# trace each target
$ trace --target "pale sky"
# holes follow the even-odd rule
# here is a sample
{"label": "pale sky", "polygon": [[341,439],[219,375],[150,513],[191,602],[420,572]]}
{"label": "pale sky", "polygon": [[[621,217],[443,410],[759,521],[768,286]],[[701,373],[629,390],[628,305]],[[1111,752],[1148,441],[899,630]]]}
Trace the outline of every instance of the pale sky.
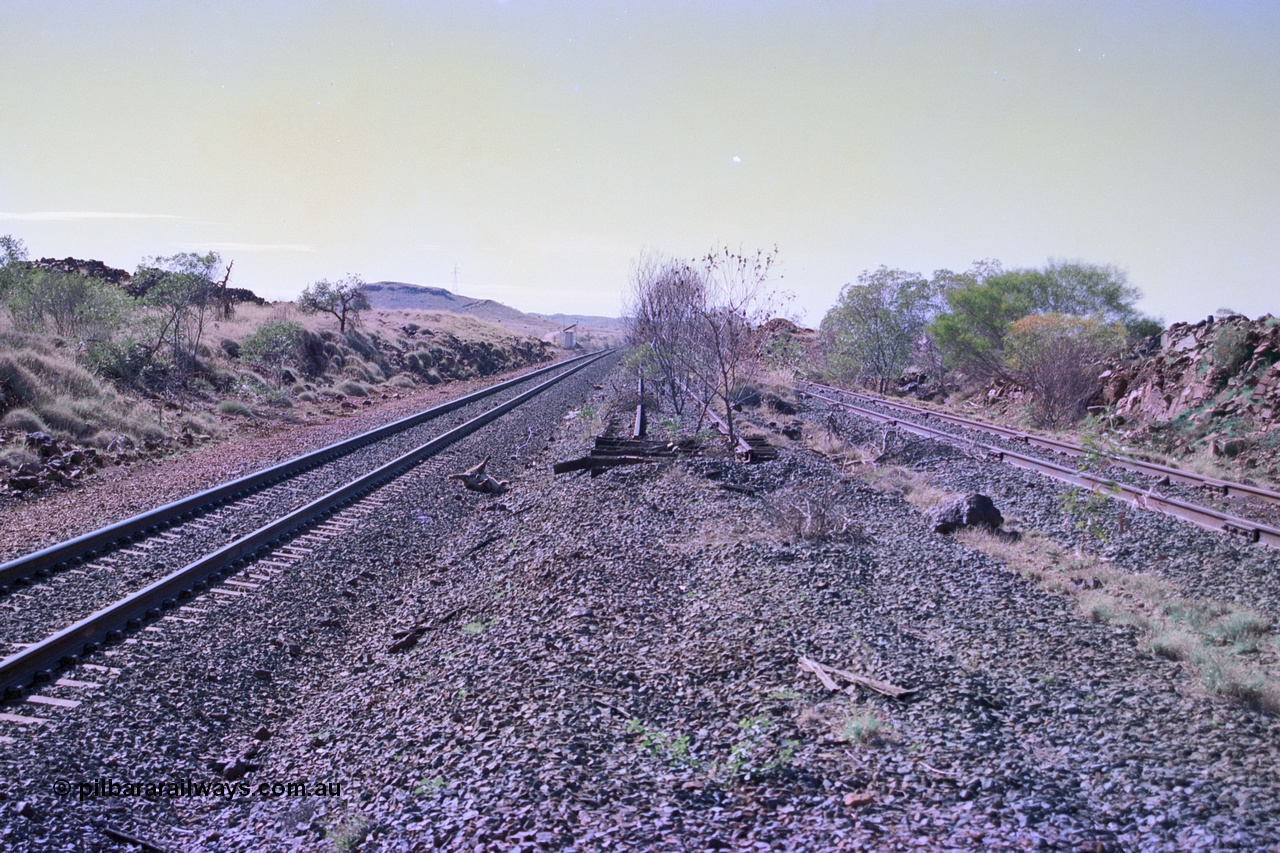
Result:
{"label": "pale sky", "polygon": [[0,0],[0,232],[23,238],[32,255],[92,257],[131,271],[143,256],[212,249],[235,261],[233,283],[274,299],[293,298],[309,281],[345,275],[439,285],[530,311],[618,314],[631,263],[646,247],[689,257],[719,245],[779,249],[781,281],[808,322],[817,324],[843,284],[882,264],[926,273],[996,257],[1009,266],[1041,265],[1050,256],[1118,265],[1146,295],[1141,307],[1168,320],[1197,320],[1225,305],[1254,315],[1280,307],[1280,3],[749,2],[73,2]]}

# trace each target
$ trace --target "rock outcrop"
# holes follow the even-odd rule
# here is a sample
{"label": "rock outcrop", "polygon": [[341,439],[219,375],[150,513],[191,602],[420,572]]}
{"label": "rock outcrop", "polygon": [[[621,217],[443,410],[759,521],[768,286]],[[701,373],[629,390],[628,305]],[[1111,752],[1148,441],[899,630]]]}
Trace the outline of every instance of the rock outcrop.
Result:
{"label": "rock outcrop", "polygon": [[68,273],[78,273],[83,276],[94,278],[119,286],[123,286],[131,280],[131,274],[124,270],[113,268],[100,261],[92,259],[84,260],[68,257],[63,259],[42,258],[29,264],[32,268],[58,271]]}
{"label": "rock outcrop", "polygon": [[1216,319],[1212,317],[1193,325],[1177,323],[1161,334],[1159,351],[1104,373],[1101,400],[1129,423],[1147,423],[1173,420],[1181,416],[1215,418],[1242,415],[1258,421],[1274,422],[1280,412],[1280,321],[1268,314],[1253,321],[1241,315]]}

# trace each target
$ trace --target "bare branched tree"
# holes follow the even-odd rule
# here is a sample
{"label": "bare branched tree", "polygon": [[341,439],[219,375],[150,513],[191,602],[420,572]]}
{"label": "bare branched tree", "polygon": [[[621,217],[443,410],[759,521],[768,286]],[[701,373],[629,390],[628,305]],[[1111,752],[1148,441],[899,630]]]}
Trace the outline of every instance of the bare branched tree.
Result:
{"label": "bare branched tree", "polygon": [[686,397],[682,387],[690,377],[680,350],[692,345],[697,306],[701,301],[702,283],[695,270],[686,264],[653,252],[644,252],[632,270],[631,287],[626,314],[630,319],[628,341],[653,380],[657,381],[670,401],[674,412],[682,413]]}
{"label": "bare branched tree", "polygon": [[770,252],[758,250],[752,255],[726,248],[706,254],[698,263],[703,280],[702,299],[697,305],[696,314],[697,346],[689,350],[688,367],[712,400],[718,399],[724,410],[731,443],[737,440],[733,396],[742,381],[759,364],[763,339],[754,331],[768,320],[776,302],[776,295],[768,288],[769,274],[776,258],[776,249]]}
{"label": "bare branched tree", "polygon": [[1027,316],[1012,324],[1006,348],[1009,374],[1018,385],[1032,394],[1030,412],[1038,425],[1050,428],[1059,428],[1080,419],[1088,402],[1101,388],[1100,373],[1109,359],[1124,346],[1126,329],[1119,323],[1106,323],[1099,317],[1086,318],[1050,313]]}
{"label": "bare branched tree", "polygon": [[633,274],[629,313],[631,317],[631,343],[636,346],[645,364],[664,385],[677,411],[682,408],[682,385],[699,395],[706,407],[717,403],[723,408],[731,442],[737,440],[733,398],[741,383],[759,362],[763,338],[756,331],[769,317],[777,299],[768,284],[777,251],[748,253],[723,248],[688,263],[651,254],[641,257]]}

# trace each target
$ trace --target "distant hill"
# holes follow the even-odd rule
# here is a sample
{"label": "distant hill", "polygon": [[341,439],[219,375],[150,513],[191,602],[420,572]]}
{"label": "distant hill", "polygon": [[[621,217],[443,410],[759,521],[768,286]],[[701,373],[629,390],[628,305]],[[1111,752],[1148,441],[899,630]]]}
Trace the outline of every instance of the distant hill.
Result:
{"label": "distant hill", "polygon": [[477,299],[454,293],[446,289],[405,283],[384,281],[366,284],[364,289],[373,308],[443,311],[472,316],[493,322],[551,329],[551,323],[490,299]]}
{"label": "distant hill", "polygon": [[623,319],[584,315],[551,314],[547,315],[522,312],[504,304],[490,299],[478,299],[454,293],[444,288],[397,282],[380,281],[364,285],[364,289],[373,308],[436,311],[446,311],[501,324],[511,329],[544,337],[575,323],[579,324],[579,334],[592,332],[609,339],[618,339],[625,330]]}
{"label": "distant hill", "polygon": [[530,315],[551,322],[559,328],[563,328],[576,323],[580,326],[602,331],[621,332],[626,332],[626,321],[622,318],[617,318],[589,315],[555,314],[546,315],[534,313]]}

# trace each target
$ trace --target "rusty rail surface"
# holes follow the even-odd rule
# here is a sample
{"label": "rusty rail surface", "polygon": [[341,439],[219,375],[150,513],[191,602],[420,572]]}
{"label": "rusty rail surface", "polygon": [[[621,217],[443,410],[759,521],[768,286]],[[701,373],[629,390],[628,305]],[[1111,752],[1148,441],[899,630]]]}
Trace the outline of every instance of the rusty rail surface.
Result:
{"label": "rusty rail surface", "polygon": [[710,401],[704,401],[682,381],[677,381],[680,387],[694,402],[703,407],[702,410],[724,437],[735,439],[735,456],[743,462],[753,462],[755,455],[755,447],[748,442],[738,429],[731,431],[727,420],[715,411]]}
{"label": "rusty rail surface", "polygon": [[852,398],[910,414],[925,419],[932,419],[985,432],[1011,440],[1074,457],[1080,457],[1092,454],[1102,456],[1115,465],[1161,480],[1210,489],[1226,496],[1245,496],[1280,504],[1280,493],[1262,487],[1230,481],[1118,454],[1101,453],[1058,439],[1019,431],[1005,427],[932,410],[862,392],[856,392],[811,382],[803,382],[808,386],[842,394]]}
{"label": "rusty rail surface", "polygon": [[1280,548],[1280,529],[1159,494],[1155,492],[1112,481],[1045,460],[963,438],[935,427],[900,420],[889,415],[808,390],[806,395],[850,411],[877,422],[893,426],[916,435],[966,447],[975,447],[1004,462],[1073,485],[1115,498],[1142,509],[1163,513],[1190,522],[1206,529],[1242,537],[1247,541]]}

